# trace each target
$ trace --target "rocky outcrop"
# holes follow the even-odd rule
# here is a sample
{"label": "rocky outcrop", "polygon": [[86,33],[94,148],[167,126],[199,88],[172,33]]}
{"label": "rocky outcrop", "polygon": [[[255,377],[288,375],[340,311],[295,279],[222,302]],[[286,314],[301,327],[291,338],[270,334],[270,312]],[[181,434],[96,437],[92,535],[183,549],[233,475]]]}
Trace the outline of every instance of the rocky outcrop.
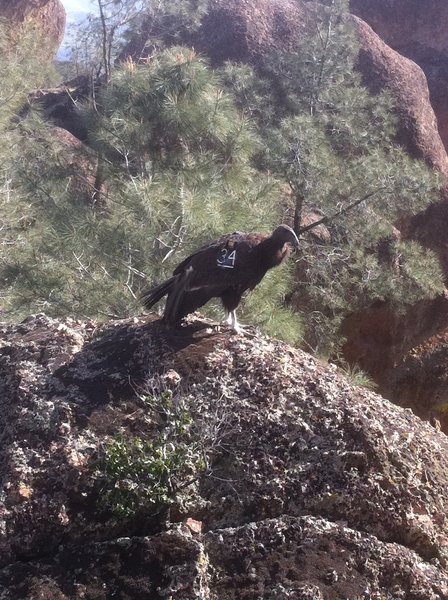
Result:
{"label": "rocky outcrop", "polygon": [[100,90],[94,88],[89,77],[85,76],[78,76],[78,77],[55,88],[39,89],[29,96],[30,104],[38,104],[42,112],[44,118],[58,127],[65,129],[82,142],[86,142],[88,137],[88,132],[87,127],[79,112],[78,105],[87,100]]}
{"label": "rocky outcrop", "polygon": [[[448,298],[444,295],[430,301],[421,301],[412,306],[404,313],[397,314],[390,305],[384,302],[380,302],[366,310],[349,315],[344,321],[341,332],[345,340],[343,347],[343,354],[346,361],[350,364],[357,365],[374,379],[378,386],[380,393],[395,401],[402,402],[409,406],[402,395],[399,401],[392,389],[396,386],[391,386],[391,382],[395,377],[394,372],[414,346],[422,343],[428,338],[448,328]],[[420,410],[418,414],[423,414]]]}
{"label": "rocky outcrop", "polygon": [[369,0],[350,0],[350,11],[360,17],[369,24],[387,44],[401,51],[412,46],[426,47],[439,52],[448,51],[448,41],[446,35],[446,24],[448,20],[448,7],[444,0],[377,0],[373,3]]}
{"label": "rocky outcrop", "polygon": [[[29,97],[30,105],[38,105],[42,115],[49,124],[46,139],[37,140],[42,148],[42,156],[53,157],[53,167],[61,169],[61,176],[65,178],[68,187],[79,201],[88,205],[97,202],[100,197],[99,191],[104,185],[98,167],[98,159],[97,154],[88,144],[88,132],[85,120],[80,113],[79,106],[89,98],[90,94],[94,93],[90,79],[85,76],[80,76],[56,88],[38,89]],[[23,117],[29,109],[28,105],[22,112]]]}
{"label": "rocky outcrop", "polygon": [[397,402],[411,407],[422,418],[438,422],[441,429],[446,432],[448,431],[448,374],[447,370],[448,348],[448,333],[446,329],[444,332],[436,334],[410,350],[392,372],[385,388],[386,392]]}
{"label": "rocky outcrop", "polygon": [[210,57],[213,63],[221,64],[227,60],[254,63],[269,52],[281,49],[293,49],[297,42],[298,36],[314,13],[313,6],[300,1],[288,0],[251,0],[247,1],[237,0],[212,0],[209,6],[209,10],[202,22],[198,33],[194,41],[199,51]]}
{"label": "rocky outcrop", "polygon": [[62,41],[65,28],[65,10],[60,0],[0,0],[0,18],[4,19],[14,29],[15,24],[30,23],[39,29],[48,43],[49,52],[54,55],[58,49]]}
{"label": "rocky outcrop", "polygon": [[55,158],[55,165],[61,169],[66,182],[67,187],[80,202],[89,205],[94,204],[98,196],[97,184],[98,168],[98,158],[95,152],[70,133],[64,129],[59,127],[51,127],[48,132],[52,139],[53,151]]}
{"label": "rocky outcrop", "polygon": [[448,179],[448,156],[439,134],[437,121],[430,100],[427,80],[424,73],[417,64],[401,55],[390,47],[364,22],[358,18],[352,17],[360,43],[360,51],[357,66],[363,76],[363,84],[374,94],[387,89],[396,101],[396,110],[398,117],[398,140],[408,151],[413,157],[424,160],[432,167],[439,171]]}
{"label": "rocky outcrop", "polygon": [[401,54],[416,62],[424,71],[428,81],[431,94],[431,101],[438,120],[440,135],[448,148],[448,104],[446,91],[448,83],[448,42],[446,34],[448,23],[448,4],[442,0],[378,0],[374,2],[367,0],[350,0],[350,10],[368,23],[374,30],[390,47],[395,49]]}
{"label": "rocky outcrop", "polygon": [[[193,599],[285,598],[339,600],[350,598],[405,597],[410,600],[448,599],[446,506],[448,495],[448,439],[428,424],[369,391],[354,387],[332,366],[324,366],[305,353],[257,335],[239,336],[193,317],[183,329],[170,331],[152,319],[129,320],[101,326],[91,321],[54,320],[38,314],[18,325],[0,327],[0,412],[2,504],[0,515],[0,595],[4,600],[130,597]],[[91,458],[111,435],[153,437],[155,415],[140,401],[142,385],[156,389],[169,388],[176,399],[188,401],[193,422],[209,431],[218,425],[219,438],[206,473],[194,484],[188,504],[172,506],[169,514],[158,520],[149,514],[119,520],[99,509]]]}

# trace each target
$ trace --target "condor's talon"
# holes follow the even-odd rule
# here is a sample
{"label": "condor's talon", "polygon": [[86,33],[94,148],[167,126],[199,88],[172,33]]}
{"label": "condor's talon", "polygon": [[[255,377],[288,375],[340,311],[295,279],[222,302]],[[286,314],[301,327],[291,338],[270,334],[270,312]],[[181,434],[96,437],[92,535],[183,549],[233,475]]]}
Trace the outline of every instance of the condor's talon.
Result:
{"label": "condor's talon", "polygon": [[231,311],[227,318],[227,322],[228,326],[232,329],[234,333],[238,335],[242,335],[248,337],[255,337],[255,335],[250,333],[244,326],[240,325],[237,321],[236,315],[236,311]]}

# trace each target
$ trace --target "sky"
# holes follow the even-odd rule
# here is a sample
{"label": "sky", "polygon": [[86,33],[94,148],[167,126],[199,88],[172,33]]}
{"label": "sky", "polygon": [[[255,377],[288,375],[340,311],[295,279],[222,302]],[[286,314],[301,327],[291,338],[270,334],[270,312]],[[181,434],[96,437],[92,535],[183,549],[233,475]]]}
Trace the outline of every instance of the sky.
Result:
{"label": "sky", "polygon": [[79,15],[83,13],[86,14],[89,12],[95,12],[95,4],[94,0],[62,0],[62,4],[64,5],[65,11],[67,14],[67,20],[69,23],[79,17]]}
{"label": "sky", "polygon": [[86,13],[92,10],[93,0],[61,0],[68,15],[72,13]]}
{"label": "sky", "polygon": [[[84,16],[91,12],[95,13],[97,5],[95,0],[61,0],[66,12],[67,20],[67,25],[78,22],[84,18]],[[58,53],[58,57],[62,59],[67,57],[66,40],[64,40]]]}

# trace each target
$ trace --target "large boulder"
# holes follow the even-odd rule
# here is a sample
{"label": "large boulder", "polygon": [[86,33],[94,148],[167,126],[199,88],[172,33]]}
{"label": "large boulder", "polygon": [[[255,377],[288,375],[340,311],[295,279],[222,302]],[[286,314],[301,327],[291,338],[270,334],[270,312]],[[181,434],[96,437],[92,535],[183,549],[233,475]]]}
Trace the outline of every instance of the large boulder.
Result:
{"label": "large boulder", "polygon": [[14,30],[15,25],[25,23],[30,23],[38,28],[48,43],[49,52],[54,55],[58,49],[62,41],[65,28],[65,21],[66,17],[64,8],[60,0],[0,0],[0,18],[5,20]]}
{"label": "large boulder", "polygon": [[[398,393],[396,386],[392,383],[395,379],[395,371],[413,348],[448,327],[448,296],[442,295],[433,300],[419,302],[410,307],[403,313],[397,313],[387,302],[380,302],[365,310],[349,315],[343,322],[341,334],[345,340],[342,350],[344,358],[349,364],[356,365],[369,374],[377,384],[380,393],[396,402],[403,402],[407,406],[417,406],[416,399],[419,388],[415,388],[412,403],[407,405],[405,395]],[[419,410],[418,414],[428,416],[426,410]]]}
{"label": "large boulder", "polygon": [[229,60],[239,62],[256,62],[269,52],[281,49],[293,49],[303,28],[314,13],[314,7],[301,1],[289,0],[228,0],[212,0],[207,14],[204,18],[195,41],[197,48],[211,58],[213,63],[221,63]]}
{"label": "large boulder", "polygon": [[418,46],[430,48],[438,52],[448,51],[448,40],[446,34],[446,26],[448,22],[448,6],[444,0],[374,0],[350,0],[350,11],[363,19],[382,37],[387,44],[401,51],[412,46]]}
{"label": "large boulder", "polygon": [[[89,77],[81,75],[55,88],[45,88],[37,90],[29,96],[30,105],[38,105],[45,120],[50,122],[59,127],[65,129],[82,142],[86,142],[88,137],[88,132],[86,124],[79,111],[79,105],[86,101],[94,94],[99,91],[97,86],[96,90]],[[23,112],[26,113],[27,107],[26,106]]]}
{"label": "large boulder", "polygon": [[360,44],[360,49],[357,66],[362,75],[365,86],[373,93],[377,93],[382,90],[389,90],[396,102],[396,110],[398,117],[398,140],[408,151],[413,157],[424,160],[431,166],[439,171],[448,179],[448,156],[439,134],[437,120],[430,101],[427,79],[421,68],[414,62],[403,56],[391,48],[374,32],[372,28],[359,18],[353,16],[353,22],[355,26]]}
{"label": "large boulder", "polygon": [[[0,513],[0,596],[6,600],[26,599],[141,598],[200,599],[284,598],[338,600],[350,598],[406,598],[410,600],[440,600],[448,598],[448,539],[446,526],[448,495],[448,438],[427,423],[369,391],[354,387],[332,366],[326,366],[305,353],[257,335],[240,336],[194,317],[181,330],[168,330],[152,318],[121,321],[101,326],[91,321],[55,320],[39,314],[18,325],[0,326],[0,412],[2,505]],[[95,490],[95,455],[111,436],[153,438],[158,415],[141,400],[143,385],[159,392],[169,389],[178,402],[188,402],[194,425],[214,444],[206,473],[192,484],[188,504],[174,506],[158,520],[153,513],[119,519],[103,511]]]}
{"label": "large boulder", "polygon": [[448,148],[448,103],[446,91],[448,83],[448,39],[446,35],[448,24],[448,4],[443,0],[378,0],[374,2],[370,0],[350,0],[350,10],[368,23],[374,30],[389,46],[417,63],[423,69],[428,80],[431,96],[431,101],[438,120],[439,130],[443,141]]}

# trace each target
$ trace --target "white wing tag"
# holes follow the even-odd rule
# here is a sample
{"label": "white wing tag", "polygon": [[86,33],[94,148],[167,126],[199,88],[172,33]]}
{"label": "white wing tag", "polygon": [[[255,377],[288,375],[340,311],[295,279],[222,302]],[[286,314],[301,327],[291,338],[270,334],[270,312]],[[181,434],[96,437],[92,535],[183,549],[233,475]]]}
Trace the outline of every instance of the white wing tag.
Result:
{"label": "white wing tag", "polygon": [[227,248],[222,248],[220,256],[218,256],[217,261],[217,266],[221,268],[226,268],[233,269],[235,265],[236,257],[236,250]]}

